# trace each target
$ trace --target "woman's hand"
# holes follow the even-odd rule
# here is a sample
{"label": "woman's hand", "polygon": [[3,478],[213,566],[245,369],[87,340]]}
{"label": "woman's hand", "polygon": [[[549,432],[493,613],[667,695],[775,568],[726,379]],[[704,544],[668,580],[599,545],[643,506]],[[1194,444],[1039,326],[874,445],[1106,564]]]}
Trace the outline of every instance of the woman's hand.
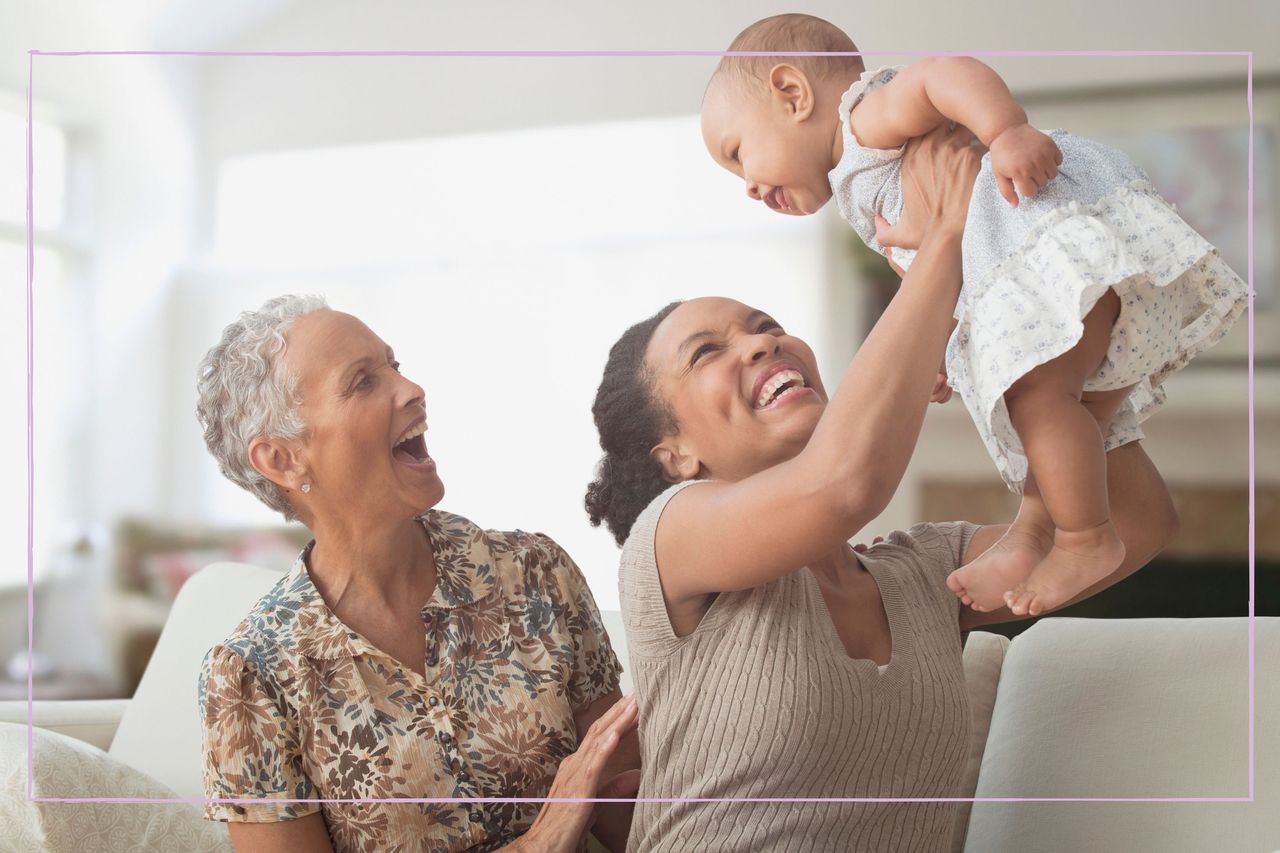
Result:
{"label": "woman's hand", "polygon": [[935,386],[929,401],[936,403],[944,404],[950,400],[953,394],[953,389],[949,386],[949,382],[944,361],[939,368],[937,377],[935,381]]}
{"label": "woman's hand", "polygon": [[[638,719],[638,705],[634,697],[625,697],[616,703],[589,727],[577,750],[562,761],[547,796],[554,799],[632,798],[639,789],[640,770],[630,770],[602,783],[602,776],[608,759],[624,735],[636,726]],[[588,802],[547,802],[542,808],[529,831],[514,843],[502,849],[531,853],[570,853],[575,850],[586,831],[590,828],[595,804]]]}
{"label": "woman's hand", "polygon": [[[868,550],[868,546],[862,542],[857,544],[853,545],[853,550],[858,553],[864,553]],[[875,536],[872,541],[872,545],[878,544],[884,541],[884,538],[880,536]]]}
{"label": "woman's hand", "polygon": [[[911,140],[904,153],[902,179],[904,200],[901,219],[892,226],[880,217],[876,220],[877,239],[884,247],[918,248],[928,234],[936,230],[947,230],[956,234],[962,233],[974,181],[979,171],[983,150],[971,132],[963,127],[944,124],[924,136]],[[903,273],[895,264],[895,272]]]}

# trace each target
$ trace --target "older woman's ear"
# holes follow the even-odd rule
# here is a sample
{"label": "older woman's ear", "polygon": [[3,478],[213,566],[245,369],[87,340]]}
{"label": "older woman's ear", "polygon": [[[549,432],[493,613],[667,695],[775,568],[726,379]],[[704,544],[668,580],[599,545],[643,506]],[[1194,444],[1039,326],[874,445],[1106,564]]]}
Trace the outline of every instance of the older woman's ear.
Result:
{"label": "older woman's ear", "polygon": [[300,490],[306,478],[306,471],[292,443],[281,439],[260,437],[252,441],[249,448],[249,462],[257,472],[280,488],[286,490]]}

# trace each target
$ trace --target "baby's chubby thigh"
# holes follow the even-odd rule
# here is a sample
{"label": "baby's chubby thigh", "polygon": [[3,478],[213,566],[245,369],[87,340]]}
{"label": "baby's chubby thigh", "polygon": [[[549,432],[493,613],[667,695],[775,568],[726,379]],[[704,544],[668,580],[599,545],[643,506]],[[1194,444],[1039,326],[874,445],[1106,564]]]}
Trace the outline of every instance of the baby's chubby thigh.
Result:
{"label": "baby's chubby thigh", "polygon": [[1004,397],[1016,422],[1018,418],[1015,411],[1021,398],[1033,389],[1047,390],[1081,399],[1095,374],[1105,362],[1110,345],[1112,331],[1120,311],[1120,299],[1113,289],[1107,288],[1082,320],[1082,330],[1079,340],[1071,348],[1029,372],[1013,384]]}

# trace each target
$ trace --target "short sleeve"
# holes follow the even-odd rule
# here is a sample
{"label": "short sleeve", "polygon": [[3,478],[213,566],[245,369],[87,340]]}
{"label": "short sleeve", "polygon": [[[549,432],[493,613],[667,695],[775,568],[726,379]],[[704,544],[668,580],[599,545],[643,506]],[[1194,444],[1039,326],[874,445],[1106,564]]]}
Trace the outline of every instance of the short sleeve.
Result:
{"label": "short sleeve", "polygon": [[691,480],[673,485],[649,503],[636,519],[622,550],[619,572],[619,594],[630,656],[633,662],[640,658],[655,658],[665,656],[683,644],[686,638],[678,638],[672,629],[663,594],[656,557],[656,537],[658,524],[667,505],[678,492],[701,481]]}
{"label": "short sleeve", "polygon": [[[868,93],[890,82],[906,66],[886,66],[873,71],[864,71],[858,80],[842,95],[839,108],[842,123],[848,126],[848,117],[852,111]],[[863,149],[869,151],[882,151],[893,158],[900,157],[906,145],[893,149]]]}
{"label": "short sleeve", "polygon": [[568,688],[569,699],[575,714],[584,711],[594,702],[618,690],[622,668],[609,640],[592,593],[580,569],[563,548],[548,536],[539,533],[538,538],[553,558],[551,567],[555,580],[557,619],[568,635],[566,639],[573,652]]}
{"label": "short sleeve", "polygon": [[[220,644],[206,654],[200,675],[199,698],[203,736],[203,772],[206,797],[205,818],[212,820],[263,823],[296,819],[320,811],[319,803],[275,803],[278,799],[308,800],[317,798],[315,789],[305,774],[296,724],[282,711],[277,693],[241,655]],[[261,799],[261,803],[216,803],[220,799]]]}
{"label": "short sleeve", "polygon": [[968,522],[952,522],[928,523],[917,524],[903,534],[896,533],[890,536],[890,542],[897,536],[905,536],[909,541],[910,546],[920,553],[931,573],[944,579],[960,566],[968,543],[979,526]]}

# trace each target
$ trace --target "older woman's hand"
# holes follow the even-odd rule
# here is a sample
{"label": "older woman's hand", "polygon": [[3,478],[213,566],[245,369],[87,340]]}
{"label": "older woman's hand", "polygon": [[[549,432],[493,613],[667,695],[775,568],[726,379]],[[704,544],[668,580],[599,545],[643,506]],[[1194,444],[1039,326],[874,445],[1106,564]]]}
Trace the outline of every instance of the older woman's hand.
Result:
{"label": "older woman's hand", "polygon": [[936,229],[949,229],[957,233],[963,231],[973,184],[979,170],[984,150],[970,131],[963,127],[943,125],[924,136],[911,140],[903,156],[903,183],[904,201],[900,221],[893,226],[877,215],[876,238],[886,249],[891,264],[901,276],[903,271],[892,261],[891,247],[917,249],[927,234]]}
{"label": "older woman's hand", "polygon": [[[634,697],[625,697],[616,703],[589,727],[577,750],[561,762],[547,797],[554,799],[626,798],[634,796],[639,786],[639,770],[630,770],[601,783],[607,761],[623,736],[637,725],[638,705]],[[590,826],[595,804],[588,802],[547,802],[542,808],[529,831],[515,843],[503,849],[532,853],[572,853]]]}

